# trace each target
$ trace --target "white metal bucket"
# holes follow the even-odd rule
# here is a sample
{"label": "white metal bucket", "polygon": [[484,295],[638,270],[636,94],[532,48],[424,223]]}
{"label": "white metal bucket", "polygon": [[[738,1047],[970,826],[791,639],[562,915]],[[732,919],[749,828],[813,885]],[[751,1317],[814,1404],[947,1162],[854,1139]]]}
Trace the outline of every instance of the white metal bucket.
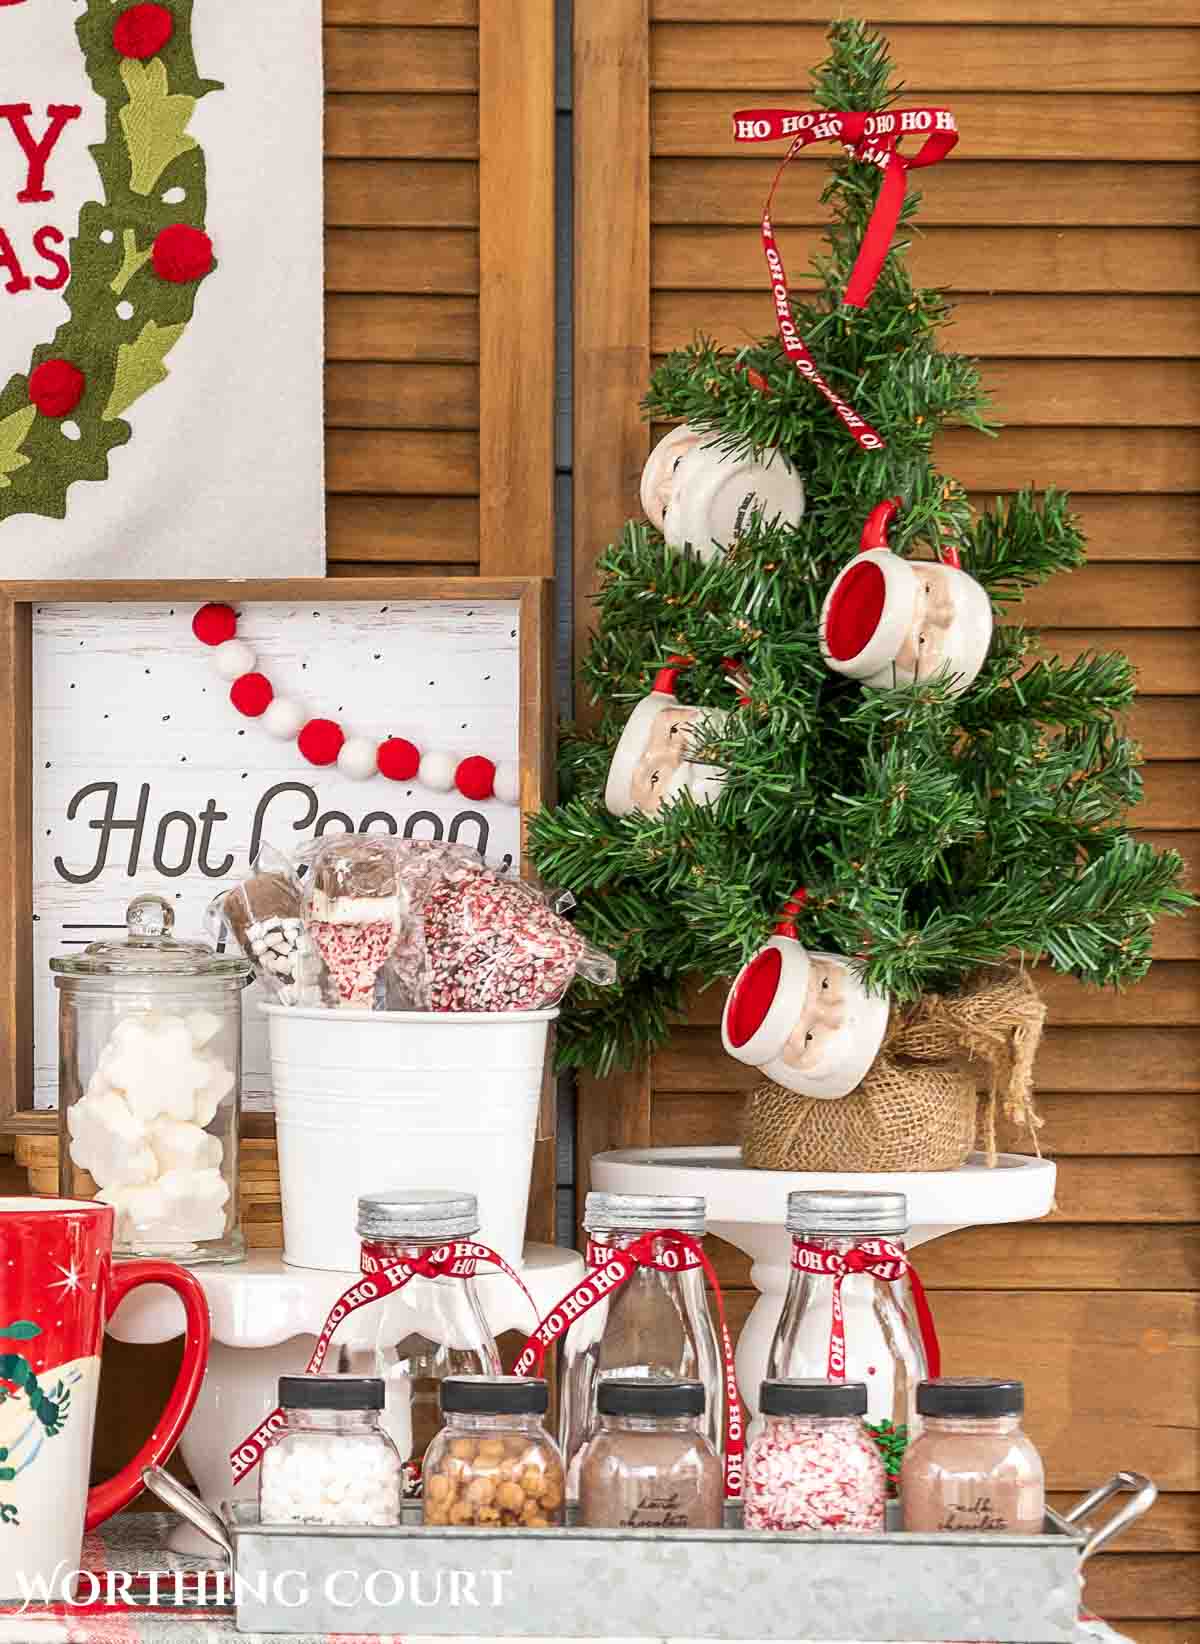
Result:
{"label": "white metal bucket", "polygon": [[558,1011],[491,1013],[362,1012],[263,1005],[269,1023],[286,1263],[309,1268],[357,1271],[356,1201],[361,1194],[414,1186],[473,1191],[479,1197],[480,1238],[515,1264],[521,1259],[549,1027]]}

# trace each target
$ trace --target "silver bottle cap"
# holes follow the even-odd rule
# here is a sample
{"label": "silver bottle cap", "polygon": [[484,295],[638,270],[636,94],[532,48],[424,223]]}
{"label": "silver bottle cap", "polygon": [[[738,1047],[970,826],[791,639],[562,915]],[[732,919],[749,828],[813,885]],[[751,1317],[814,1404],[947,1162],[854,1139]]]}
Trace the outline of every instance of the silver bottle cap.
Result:
{"label": "silver bottle cap", "polygon": [[704,1197],[648,1194],[626,1194],[594,1191],[587,1194],[583,1226],[590,1232],[622,1231],[641,1232],[667,1229],[699,1236],[706,1232]]}
{"label": "silver bottle cap", "polygon": [[446,1240],[473,1235],[480,1226],[476,1194],[443,1189],[402,1188],[363,1196],[358,1199],[357,1233],[364,1239],[403,1242],[409,1239],[427,1239]]}
{"label": "silver bottle cap", "polygon": [[797,1234],[810,1233],[820,1235],[905,1234],[909,1226],[906,1195],[898,1192],[876,1192],[833,1190],[798,1190],[788,1194],[786,1224],[788,1231]]}

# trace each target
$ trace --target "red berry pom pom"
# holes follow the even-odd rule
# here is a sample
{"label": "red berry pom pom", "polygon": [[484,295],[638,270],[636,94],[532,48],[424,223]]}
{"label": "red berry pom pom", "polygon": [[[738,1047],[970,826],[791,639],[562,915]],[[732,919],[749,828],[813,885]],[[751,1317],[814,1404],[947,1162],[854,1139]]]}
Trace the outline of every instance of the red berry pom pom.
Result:
{"label": "red berry pom pom", "polygon": [[312,719],[302,728],[297,739],[299,749],[304,758],[314,765],[325,766],[333,764],[336,760],[345,740],[344,733],[336,722],[324,719]]}
{"label": "red berry pom pom", "polygon": [[172,37],[174,26],[172,15],[164,5],[152,3],[134,4],[117,18],[113,31],[113,43],[116,50],[122,57],[145,60],[156,55]]}
{"label": "red berry pom pom", "polygon": [[379,745],[377,752],[377,762],[380,773],[391,780],[408,781],[416,777],[420,762],[420,752],[414,744],[402,738],[390,738]]}
{"label": "red berry pom pom", "polygon": [[197,610],[192,622],[193,635],[201,642],[210,646],[219,645],[236,636],[237,626],[237,614],[228,604],[211,602]]}
{"label": "red berry pom pom", "polygon": [[265,712],[273,699],[274,692],[269,680],[262,673],[252,672],[241,676],[233,682],[230,693],[230,699],[234,707],[241,713],[249,717],[259,717]]}
{"label": "red berry pom pom", "polygon": [[211,270],[214,261],[212,240],[204,231],[185,224],[175,224],[162,230],[155,239],[152,255],[154,267],[160,278],[173,284],[184,284],[199,280]]}
{"label": "red berry pom pom", "polygon": [[455,781],[459,791],[468,799],[482,801],[493,795],[496,766],[492,761],[483,756],[474,756],[461,761],[456,770]]}
{"label": "red berry pom pom", "polygon": [[82,371],[72,363],[63,359],[50,359],[35,368],[29,379],[29,391],[30,399],[42,415],[52,418],[63,418],[76,408],[85,391],[87,381]]}

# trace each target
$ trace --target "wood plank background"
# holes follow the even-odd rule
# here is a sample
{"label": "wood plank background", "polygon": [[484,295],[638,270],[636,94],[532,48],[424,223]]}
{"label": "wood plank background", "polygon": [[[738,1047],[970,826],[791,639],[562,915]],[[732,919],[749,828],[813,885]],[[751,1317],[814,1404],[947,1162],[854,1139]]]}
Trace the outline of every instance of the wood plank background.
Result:
{"label": "wood plank background", "polygon": [[[1031,595],[1023,613],[1066,656],[1089,646],[1125,649],[1140,670],[1133,726],[1145,749],[1145,795],[1132,820],[1147,837],[1182,850],[1200,883],[1200,447],[1200,322],[1195,139],[1200,125],[1200,10],[1193,0],[883,0],[872,16],[889,34],[909,95],[955,108],[963,135],[955,157],[920,178],[925,201],[912,261],[918,279],[950,288],[959,304],[947,344],[980,355],[1004,435],[945,434],[937,456],[979,498],[1029,482],[1070,487],[1090,536],[1090,566]],[[1058,1209],[1044,1224],[958,1234],[924,1248],[922,1262],[951,1371],[1022,1375],[1056,1501],[1067,1501],[1121,1466],[1149,1471],[1166,1494],[1147,1523],[1092,1567],[1088,1601],[1142,1644],[1183,1644],[1200,1616],[1200,1013],[1200,916],[1161,928],[1149,980],[1115,998],[1046,976],[1052,1020],[1037,1068],[1047,1147],[1060,1162]],[[756,223],[777,157],[729,141],[729,112],[743,102],[807,106],[805,68],[822,58],[828,0],[608,0],[576,7],[576,419],[588,431],[587,486],[575,504],[578,645],[585,643],[594,556],[638,509],[637,480],[650,437],[635,411],[651,360],[703,330],[732,346],[772,328]],[[589,1156],[603,1146],[734,1142],[751,1073],[719,1052],[717,993],[698,997],[668,1046],[639,1074],[582,1089],[579,1123],[580,1192]],[[820,234],[826,154],[814,147],[788,174],[773,215],[788,267],[799,268]],[[752,1302],[746,1258],[726,1246],[718,1260],[737,1322]],[[620,189],[608,187],[614,156],[623,169]]]}

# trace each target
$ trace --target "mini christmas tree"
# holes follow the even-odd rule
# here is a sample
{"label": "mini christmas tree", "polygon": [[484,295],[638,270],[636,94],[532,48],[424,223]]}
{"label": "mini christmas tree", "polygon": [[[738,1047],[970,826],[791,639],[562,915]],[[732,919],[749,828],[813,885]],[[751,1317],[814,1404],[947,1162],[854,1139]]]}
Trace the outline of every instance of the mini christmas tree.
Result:
{"label": "mini christmas tree", "polygon": [[[884,439],[883,450],[861,450],[773,336],[733,352],[700,338],[654,372],[644,408],[652,419],[680,420],[728,460],[763,461],[777,478],[770,502],[740,517],[722,552],[702,539],[682,553],[654,525],[632,520],[602,558],[597,629],[580,669],[599,716],[563,736],[561,804],[532,818],[529,849],[540,874],[576,893],[580,929],[619,958],[618,988],[573,990],[560,1037],[562,1060],[600,1074],[637,1061],[665,1038],[688,979],[727,980],[756,951],[797,886],[807,894],[791,911],[804,948],[848,956],[868,990],[901,1006],[961,988],[982,968],[1040,960],[1097,985],[1131,983],[1147,971],[1155,917],[1187,906],[1179,857],[1133,839],[1122,818],[1140,796],[1139,751],[1121,727],[1135,690],[1133,666],[1119,653],[1060,659],[1014,621],[995,626],[977,674],[934,666],[852,675],[838,664],[861,646],[880,609],[824,610],[832,586],[856,553],[865,521],[890,497],[900,500],[889,545],[920,572],[953,549],[1000,619],[1028,588],[1084,563],[1084,542],[1063,492],[1021,492],[975,514],[961,486],[934,465],[934,436],[948,425],[993,433],[977,362],[937,347],[950,307],[939,291],[914,289],[904,261],[920,195],[909,188],[894,241],[868,306],[850,309],[841,299],[882,183],[879,167],[848,156],[835,161],[825,195],[833,220],[792,318],[827,380]],[[851,20],[830,28],[830,55],[814,75],[814,104],[832,111],[885,111],[899,95],[883,39]],[[668,803],[639,801],[621,734],[654,683],[665,714],[646,735],[689,736],[690,779],[673,785]],[[802,508],[786,504],[787,475],[803,482]],[[882,543],[887,509],[872,526]]]}

